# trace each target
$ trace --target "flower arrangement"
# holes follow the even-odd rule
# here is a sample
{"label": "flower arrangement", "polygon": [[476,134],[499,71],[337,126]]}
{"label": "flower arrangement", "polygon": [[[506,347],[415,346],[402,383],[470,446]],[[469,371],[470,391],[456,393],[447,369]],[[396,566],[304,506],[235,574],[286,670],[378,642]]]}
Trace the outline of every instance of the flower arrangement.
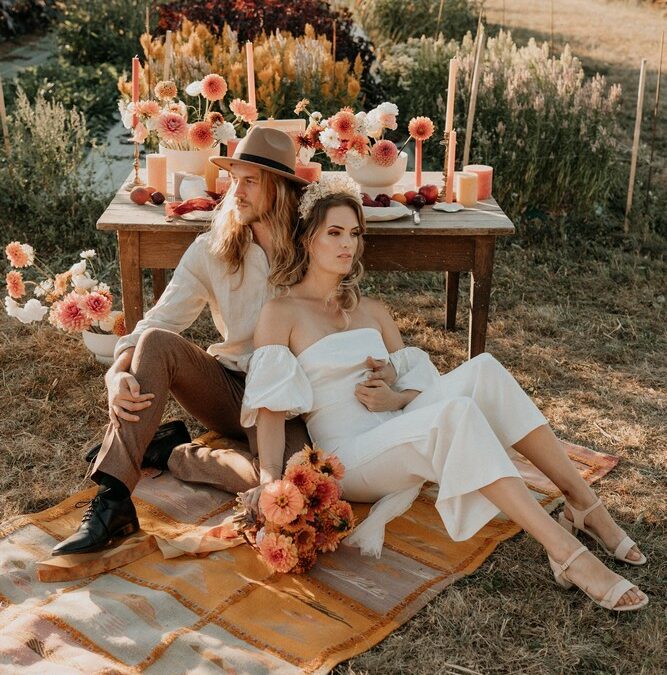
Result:
{"label": "flower arrangement", "polygon": [[210,73],[201,79],[190,82],[185,89],[185,95],[196,101],[196,105],[188,105],[178,98],[177,84],[170,80],[158,81],[153,91],[155,98],[140,100],[136,106],[123,97],[119,102],[119,109],[124,126],[129,129],[133,127],[133,120],[136,113],[137,123],[134,129],[133,142],[144,143],[153,133],[163,147],[173,150],[204,150],[212,148],[219,143],[227,144],[229,140],[237,138],[237,129],[244,123],[249,124],[257,119],[257,112],[254,106],[238,98],[231,101],[228,106],[234,117],[231,122],[225,120],[223,102],[229,88],[224,77],[215,73]]}
{"label": "flower arrangement", "polygon": [[362,111],[355,114],[351,107],[344,107],[325,120],[320,112],[310,112],[307,107],[310,103],[308,99],[303,99],[297,103],[294,110],[296,114],[308,114],[309,122],[305,132],[298,137],[300,161],[305,164],[319,151],[323,151],[335,164],[348,165],[354,168],[363,165],[367,157],[378,166],[385,167],[393,165],[399,155],[400,150],[394,142],[384,138],[385,130],[397,130],[398,107],[394,103],[384,102],[367,113]]}
{"label": "flower arrangement", "polygon": [[[112,333],[122,337],[126,332],[123,312],[112,310],[113,298],[108,285],[97,280],[93,261],[97,253],[92,249],[80,252],[81,259],[64,272],[55,274],[37,259],[32,246],[15,241],[6,245],[5,252],[12,268],[5,276],[7,292],[4,302],[7,314],[25,324],[42,321],[47,314],[49,323],[57,328],[69,333],[79,333],[86,331],[97,333]],[[25,279],[21,270],[32,267],[37,273],[34,279]],[[28,295],[28,287],[32,287],[32,297],[21,306],[20,302]]]}
{"label": "flower arrangement", "polygon": [[257,521],[248,521],[246,512],[239,513],[238,520],[245,523],[241,528],[246,539],[255,547],[266,564],[273,570],[280,573],[305,573],[316,563],[318,553],[336,550],[340,542],[354,528],[354,516],[350,504],[340,499],[341,491],[338,481],[344,476],[344,467],[335,455],[325,455],[321,449],[307,447],[292,456],[288,462],[283,479],[271,482],[263,490],[259,500],[259,516]]}

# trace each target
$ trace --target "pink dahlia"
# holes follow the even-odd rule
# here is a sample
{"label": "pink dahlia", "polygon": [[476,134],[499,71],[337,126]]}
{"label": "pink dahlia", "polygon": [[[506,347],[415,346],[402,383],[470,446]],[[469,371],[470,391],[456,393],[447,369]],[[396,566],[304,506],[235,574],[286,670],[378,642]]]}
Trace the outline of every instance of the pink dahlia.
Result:
{"label": "pink dahlia", "polygon": [[362,156],[366,156],[369,152],[369,141],[368,137],[362,134],[355,134],[350,140],[350,148],[355,150]]}
{"label": "pink dahlia", "polygon": [[149,118],[158,117],[161,111],[160,106],[157,102],[152,100],[138,102],[138,113]]}
{"label": "pink dahlia", "polygon": [[297,487],[303,495],[309,496],[314,493],[317,485],[318,478],[318,474],[311,466],[302,464],[288,467],[285,473],[284,477]]}
{"label": "pink dahlia", "polygon": [[201,95],[209,101],[215,101],[223,99],[228,89],[225,79],[221,76],[217,74],[208,74],[201,82]]}
{"label": "pink dahlia", "polygon": [[157,132],[161,139],[169,142],[180,143],[186,140],[188,133],[188,127],[187,123],[182,116],[176,113],[171,112],[161,114],[157,121]]}
{"label": "pink dahlia", "polygon": [[267,521],[277,525],[282,525],[290,522],[296,518],[304,507],[304,501],[303,496],[295,485],[286,480],[277,480],[266,486],[262,492],[259,501],[260,512],[264,515]]}
{"label": "pink dahlia", "polygon": [[229,105],[230,109],[237,117],[241,118],[244,122],[249,123],[256,121],[258,117],[256,107],[247,102],[237,98],[232,101]]}
{"label": "pink dahlia", "polygon": [[398,150],[395,144],[388,140],[381,140],[374,144],[371,150],[371,157],[374,162],[380,166],[385,167],[393,165],[397,158],[398,154]]}
{"label": "pink dahlia", "polygon": [[173,81],[161,81],[157,83],[154,90],[156,97],[162,100],[169,100],[177,96],[177,87]]}
{"label": "pink dahlia", "polygon": [[330,476],[336,480],[342,479],[345,473],[345,468],[343,464],[336,455],[327,455],[324,459],[320,467],[320,471],[324,474]]}
{"label": "pink dahlia", "polygon": [[196,122],[190,126],[188,133],[189,141],[193,148],[201,150],[213,147],[215,140],[212,127],[208,122]]}
{"label": "pink dahlia", "polygon": [[286,573],[290,571],[298,561],[298,553],[292,539],[283,535],[274,533],[269,533],[264,536],[259,544],[260,553],[267,564],[274,570],[281,573]]}
{"label": "pink dahlia", "polygon": [[329,120],[329,127],[335,131],[342,140],[349,140],[355,135],[356,119],[354,114],[348,110],[341,110]]}
{"label": "pink dahlia", "polygon": [[204,121],[208,123],[212,126],[223,124],[225,120],[224,116],[220,112],[214,111],[207,113]]}
{"label": "pink dahlia", "polygon": [[7,292],[11,298],[18,299],[24,296],[26,292],[25,285],[21,273],[13,270],[7,273],[6,278]]}
{"label": "pink dahlia", "polygon": [[434,125],[430,118],[422,116],[411,119],[408,126],[408,130],[411,137],[419,141],[424,141],[431,137],[434,132]]}
{"label": "pink dahlia", "polygon": [[84,310],[82,300],[82,296],[73,291],[52,306],[51,312],[55,314],[54,318],[57,325],[67,332],[82,332],[90,327],[92,322]]}
{"label": "pink dahlia", "polygon": [[95,292],[93,292],[83,296],[82,307],[84,312],[91,320],[96,321],[104,320],[110,314],[112,307],[112,302],[106,294]]}
{"label": "pink dahlia", "polygon": [[22,268],[32,265],[34,261],[34,250],[29,244],[22,244],[15,240],[6,246],[5,251],[7,257],[13,267]]}

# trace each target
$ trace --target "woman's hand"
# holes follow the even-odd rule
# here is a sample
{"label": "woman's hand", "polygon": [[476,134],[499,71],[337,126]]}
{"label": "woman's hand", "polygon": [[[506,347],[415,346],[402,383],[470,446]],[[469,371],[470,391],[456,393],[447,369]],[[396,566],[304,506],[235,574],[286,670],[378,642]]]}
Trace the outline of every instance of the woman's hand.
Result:
{"label": "woman's hand", "polygon": [[406,405],[407,401],[402,393],[396,392],[390,388],[384,380],[380,379],[370,379],[356,385],[355,390],[355,397],[370,411],[375,412],[392,411],[401,409]]}
{"label": "woman's hand", "polygon": [[366,365],[371,372],[372,378],[368,379],[378,379],[384,381],[389,386],[393,385],[396,380],[397,376],[396,370],[390,361],[384,361],[368,356],[366,360]]}
{"label": "woman's hand", "polygon": [[248,513],[253,515],[256,519],[259,515],[259,499],[266,484],[261,484],[257,486],[239,494],[242,503]]}
{"label": "woman's hand", "polygon": [[121,419],[132,422],[138,422],[140,418],[136,413],[150,406],[154,397],[153,393],[141,393],[139,383],[133,375],[128,372],[114,372],[110,371],[105,378],[107,384],[109,415],[115,428],[119,428]]}

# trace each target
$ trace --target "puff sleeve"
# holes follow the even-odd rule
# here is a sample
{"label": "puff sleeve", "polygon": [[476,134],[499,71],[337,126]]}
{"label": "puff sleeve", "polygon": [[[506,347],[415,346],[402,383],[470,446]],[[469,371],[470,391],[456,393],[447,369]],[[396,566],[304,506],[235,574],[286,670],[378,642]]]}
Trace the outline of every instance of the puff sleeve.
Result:
{"label": "puff sleeve", "polygon": [[285,345],[267,345],[256,350],[250,359],[241,411],[241,423],[244,428],[255,425],[259,409],[264,408],[274,411],[285,411],[286,418],[290,419],[311,410],[313,403],[313,395],[310,383],[298,360]]}
{"label": "puff sleeve", "polygon": [[416,347],[405,347],[390,354],[389,358],[397,373],[397,379],[391,387],[399,392],[409,389],[423,391],[438,381],[440,375],[426,352]]}

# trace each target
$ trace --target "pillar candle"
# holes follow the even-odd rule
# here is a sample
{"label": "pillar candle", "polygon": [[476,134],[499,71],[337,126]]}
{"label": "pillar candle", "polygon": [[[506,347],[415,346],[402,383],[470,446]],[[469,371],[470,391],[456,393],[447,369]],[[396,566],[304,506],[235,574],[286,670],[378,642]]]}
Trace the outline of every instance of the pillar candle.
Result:
{"label": "pillar candle", "polygon": [[228,191],[231,184],[231,176],[227,175],[217,177],[215,184],[215,192],[224,196]]}
{"label": "pillar candle", "polygon": [[238,138],[228,140],[226,148],[227,148],[226,153],[227,157],[232,157],[238,145],[242,139]]}
{"label": "pillar candle", "polygon": [[208,191],[217,191],[215,188],[217,179],[219,174],[219,167],[210,161],[208,161],[206,165],[204,175]]}
{"label": "pillar candle", "polygon": [[138,116],[137,112],[139,100],[139,59],[136,55],[132,60],[132,101],[134,105],[133,122],[133,128],[136,127],[138,120]]}
{"label": "pillar candle", "polygon": [[155,153],[146,154],[147,184],[154,187],[158,191],[166,196],[167,192],[167,156]]}
{"label": "pillar candle", "polygon": [[456,131],[451,131],[449,135],[448,163],[447,174],[447,182],[445,192],[445,203],[452,203],[453,199],[453,188],[455,167],[456,145]]}
{"label": "pillar candle", "polygon": [[493,168],[491,166],[483,165],[467,165],[463,167],[463,171],[467,173],[475,173],[478,177],[478,192],[477,199],[482,200],[489,199],[492,195]]}
{"label": "pillar candle", "polygon": [[297,161],[296,170],[296,175],[299,177],[312,182],[320,180],[321,175],[321,164],[316,162],[310,162],[303,164]]}
{"label": "pillar candle", "polygon": [[248,87],[248,101],[252,106],[256,107],[255,84],[254,61],[253,43],[247,40],[246,45],[247,75]]}
{"label": "pillar candle", "polygon": [[449,76],[447,94],[446,109],[445,132],[451,131],[453,127],[454,108],[456,93],[456,80],[458,68],[458,59],[451,59],[449,67]]}
{"label": "pillar candle", "polygon": [[422,140],[415,140],[415,189],[417,190],[421,187],[422,183]]}
{"label": "pillar candle", "polygon": [[454,188],[457,196],[457,201],[467,208],[473,207],[477,204],[478,184],[478,177],[476,173],[455,172],[455,184]]}

